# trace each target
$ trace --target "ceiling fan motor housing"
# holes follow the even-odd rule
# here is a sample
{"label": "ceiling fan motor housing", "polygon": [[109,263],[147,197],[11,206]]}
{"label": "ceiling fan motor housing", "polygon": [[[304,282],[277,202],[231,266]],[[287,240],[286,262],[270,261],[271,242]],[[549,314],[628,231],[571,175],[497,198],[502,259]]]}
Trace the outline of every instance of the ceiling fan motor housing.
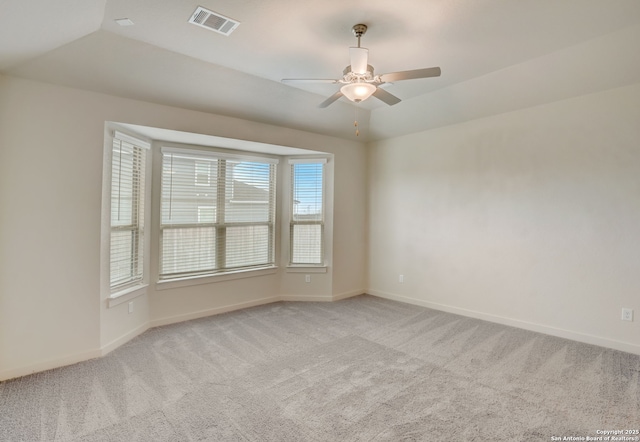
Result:
{"label": "ceiling fan motor housing", "polygon": [[367,26],[363,24],[357,24],[353,26],[352,31],[354,35],[358,38],[359,38],[366,33],[367,29]]}

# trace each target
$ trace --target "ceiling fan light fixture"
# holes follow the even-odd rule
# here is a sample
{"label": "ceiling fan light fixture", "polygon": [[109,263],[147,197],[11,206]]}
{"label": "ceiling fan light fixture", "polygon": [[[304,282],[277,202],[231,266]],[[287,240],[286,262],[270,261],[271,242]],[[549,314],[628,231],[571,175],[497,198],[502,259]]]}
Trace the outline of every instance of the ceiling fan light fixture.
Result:
{"label": "ceiling fan light fixture", "polygon": [[362,82],[354,82],[342,86],[340,90],[344,96],[348,98],[349,100],[357,103],[365,100],[371,96],[376,90],[376,86],[370,83]]}

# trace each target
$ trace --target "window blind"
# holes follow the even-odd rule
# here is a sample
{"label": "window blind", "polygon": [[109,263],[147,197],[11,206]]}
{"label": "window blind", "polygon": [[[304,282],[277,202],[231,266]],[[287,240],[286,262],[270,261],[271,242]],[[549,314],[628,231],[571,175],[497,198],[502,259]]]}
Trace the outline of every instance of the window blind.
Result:
{"label": "window blind", "polygon": [[291,187],[290,260],[290,264],[302,264],[321,265],[324,261],[324,165],[327,161],[323,159],[310,160],[291,160]]}
{"label": "window blind", "polygon": [[209,152],[172,149],[163,149],[161,204],[161,280],[201,275],[240,269],[274,265],[275,180],[276,162],[269,159],[218,154]]}
{"label": "window blind", "polygon": [[116,131],[113,138],[111,175],[110,262],[110,286],[112,291],[142,282],[144,269],[144,208],[146,152],[149,146],[146,142],[131,137]]}

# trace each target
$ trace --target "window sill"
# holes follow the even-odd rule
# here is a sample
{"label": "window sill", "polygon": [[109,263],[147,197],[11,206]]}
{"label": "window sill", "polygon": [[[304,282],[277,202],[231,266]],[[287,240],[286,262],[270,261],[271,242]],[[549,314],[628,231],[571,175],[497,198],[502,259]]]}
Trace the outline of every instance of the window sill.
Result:
{"label": "window sill", "polygon": [[111,294],[107,300],[107,304],[108,308],[111,308],[134,299],[147,293],[148,284],[144,284],[142,285],[137,285],[112,294]]}
{"label": "window sill", "polygon": [[272,267],[257,269],[242,270],[210,275],[195,276],[175,279],[158,281],[156,284],[156,290],[166,290],[181,287],[214,283],[247,278],[269,275],[277,273],[278,267]]}
{"label": "window sill", "polygon": [[305,266],[301,265],[297,266],[293,266],[289,265],[291,266],[287,266],[286,271],[288,273],[327,273],[329,267],[325,266]]}

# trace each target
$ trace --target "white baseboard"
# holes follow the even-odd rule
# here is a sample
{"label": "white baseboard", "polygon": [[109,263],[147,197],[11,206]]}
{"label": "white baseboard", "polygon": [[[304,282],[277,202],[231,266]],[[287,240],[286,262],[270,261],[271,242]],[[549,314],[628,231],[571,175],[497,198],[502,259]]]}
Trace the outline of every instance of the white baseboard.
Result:
{"label": "white baseboard", "polygon": [[365,290],[362,289],[358,290],[331,295],[311,295],[307,296],[303,295],[281,295],[280,300],[284,301],[307,302],[332,302],[341,300],[360,295],[365,294]]}
{"label": "white baseboard", "polygon": [[34,364],[13,369],[5,370],[0,372],[0,381],[3,381],[36,373],[77,363],[104,356],[149,329],[149,323],[142,325],[105,345],[98,349],[54,359],[44,361]]}
{"label": "white baseboard", "polygon": [[640,355],[640,346],[635,344],[610,339],[558,328],[546,325],[528,322],[481,312],[431,302],[415,298],[374,290],[367,290],[366,293],[379,297],[425,307],[432,309],[474,318],[505,325],[576,341]]}
{"label": "white baseboard", "polygon": [[151,328],[185,321],[219,314],[241,309],[257,306],[280,301],[281,297],[276,296],[274,297],[270,297],[229,305],[219,307],[210,309],[202,310],[190,313],[157,319],[150,321],[149,328]]}
{"label": "white baseboard", "polygon": [[186,314],[156,319],[133,330],[103,346],[99,349],[46,361],[28,366],[11,369],[0,372],[0,381],[68,365],[105,355],[151,328],[219,314],[241,309],[282,301],[313,302],[329,302],[341,300],[366,293],[375,296],[474,318],[568,339],[589,344],[605,347],[640,355],[640,346],[635,344],[613,340],[601,337],[519,320],[427,301],[410,297],[374,290],[357,290],[328,296],[318,295],[311,296],[291,295],[276,296],[204,310]]}
{"label": "white baseboard", "polygon": [[332,296],[328,295],[307,295],[309,296],[301,295],[283,295],[279,296],[279,301],[296,302],[329,302],[333,301]]}
{"label": "white baseboard", "polygon": [[312,301],[331,302],[362,294],[365,290],[359,290],[331,296],[311,296],[289,295],[270,297],[198,311],[190,313],[157,319],[144,324],[97,349],[82,353],[45,361],[22,367],[0,371],[0,381],[6,380],[72,364],[103,356],[107,354],[151,328],[219,314],[280,301]]}
{"label": "white baseboard", "polygon": [[102,351],[98,349],[93,350],[44,361],[29,365],[6,370],[0,371],[0,381],[3,381],[36,373],[77,363],[96,358],[102,356]]}
{"label": "white baseboard", "polygon": [[299,295],[283,295],[264,298],[210,309],[203,310],[191,313],[162,318],[150,321],[147,328],[151,328],[214,315],[266,304],[281,301],[312,302],[330,302],[364,294],[364,289],[333,295],[313,295],[309,296]]}
{"label": "white baseboard", "polygon": [[341,294],[335,294],[332,296],[332,300],[335,301],[341,300],[357,296],[363,295],[367,292],[365,291],[367,290],[361,289],[353,291],[340,293]]}
{"label": "white baseboard", "polygon": [[101,357],[109,353],[114,350],[148,330],[150,327],[148,322],[142,325],[118,338],[101,347]]}

